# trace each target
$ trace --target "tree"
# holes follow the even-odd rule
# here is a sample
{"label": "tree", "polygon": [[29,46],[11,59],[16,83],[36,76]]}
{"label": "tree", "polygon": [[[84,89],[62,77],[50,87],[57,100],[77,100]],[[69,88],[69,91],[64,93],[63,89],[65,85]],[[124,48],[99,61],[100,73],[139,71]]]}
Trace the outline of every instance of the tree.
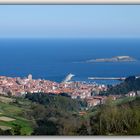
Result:
{"label": "tree", "polygon": [[7,135],[12,135],[12,133],[10,129],[6,130],[4,130],[0,129],[0,135],[9,136]]}
{"label": "tree", "polygon": [[13,123],[13,126],[11,132],[12,130],[12,135],[21,135],[21,126],[17,124]]}
{"label": "tree", "polygon": [[58,135],[59,134],[58,131],[57,123],[50,121],[46,120],[42,119],[44,120],[38,120],[37,123],[38,127],[36,128],[35,129],[33,135]]}
{"label": "tree", "polygon": [[77,134],[80,135],[89,135],[86,125],[82,124],[80,128],[77,130]]}

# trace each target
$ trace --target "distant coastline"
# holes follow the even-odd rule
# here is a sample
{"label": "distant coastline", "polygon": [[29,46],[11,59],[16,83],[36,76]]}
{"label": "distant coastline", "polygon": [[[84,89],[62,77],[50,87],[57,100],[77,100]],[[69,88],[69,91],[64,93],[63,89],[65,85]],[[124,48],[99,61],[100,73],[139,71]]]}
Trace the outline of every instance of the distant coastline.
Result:
{"label": "distant coastline", "polygon": [[102,62],[131,62],[138,61],[136,59],[130,56],[114,56],[116,57],[109,58],[105,58],[91,59],[84,62],[89,63]]}

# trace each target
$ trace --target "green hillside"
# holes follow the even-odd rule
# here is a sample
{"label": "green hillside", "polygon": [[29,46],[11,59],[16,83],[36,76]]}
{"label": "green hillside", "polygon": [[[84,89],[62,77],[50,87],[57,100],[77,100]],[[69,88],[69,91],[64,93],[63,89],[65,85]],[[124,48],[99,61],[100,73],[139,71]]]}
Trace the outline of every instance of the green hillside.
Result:
{"label": "green hillside", "polygon": [[[1,97],[0,95],[0,128],[3,130],[11,130],[12,134],[15,135],[19,133],[21,134],[19,135],[31,135],[32,131],[33,131],[32,126],[30,120],[26,119],[25,117],[25,113],[28,109],[27,107],[26,109],[25,103],[22,105],[18,104],[13,102],[12,98],[5,97]],[[18,131],[20,132],[16,132],[16,129],[20,130]]]}

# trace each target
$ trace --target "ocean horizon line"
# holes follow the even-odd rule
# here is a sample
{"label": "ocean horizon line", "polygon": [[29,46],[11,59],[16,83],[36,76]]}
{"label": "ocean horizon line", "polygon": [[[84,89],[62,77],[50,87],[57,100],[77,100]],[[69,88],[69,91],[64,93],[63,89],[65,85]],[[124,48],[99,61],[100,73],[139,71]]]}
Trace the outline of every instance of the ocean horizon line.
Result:
{"label": "ocean horizon line", "polygon": [[140,37],[0,37],[0,39],[70,39],[68,40],[73,39],[140,39]]}

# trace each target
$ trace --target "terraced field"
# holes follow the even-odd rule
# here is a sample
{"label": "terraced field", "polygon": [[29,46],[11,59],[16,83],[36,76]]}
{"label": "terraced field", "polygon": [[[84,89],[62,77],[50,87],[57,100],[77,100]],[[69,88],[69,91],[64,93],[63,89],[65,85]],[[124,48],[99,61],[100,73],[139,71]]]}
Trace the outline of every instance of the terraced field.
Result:
{"label": "terraced field", "polygon": [[[31,134],[33,130],[32,129],[32,123],[31,121],[26,119],[24,115],[23,115],[26,110],[27,109],[29,109],[26,106],[27,103],[30,104],[29,102],[25,103],[21,101],[21,105],[19,106],[18,104],[14,103],[11,102],[14,101],[10,98],[9,99],[6,97],[7,98],[4,97],[0,98],[0,127],[3,130],[11,129],[16,125],[17,125],[21,127],[21,131],[20,129],[22,135],[29,135]],[[5,98],[7,100],[5,101],[4,100]],[[8,101],[11,101],[9,102],[5,102]],[[1,101],[2,98],[3,101]]]}
{"label": "terraced field", "polygon": [[9,117],[1,116],[0,119],[0,121],[10,122],[11,121],[15,121],[15,119]]}
{"label": "terraced field", "polygon": [[12,128],[11,127],[5,126],[0,126],[0,129],[4,130],[8,130]]}

